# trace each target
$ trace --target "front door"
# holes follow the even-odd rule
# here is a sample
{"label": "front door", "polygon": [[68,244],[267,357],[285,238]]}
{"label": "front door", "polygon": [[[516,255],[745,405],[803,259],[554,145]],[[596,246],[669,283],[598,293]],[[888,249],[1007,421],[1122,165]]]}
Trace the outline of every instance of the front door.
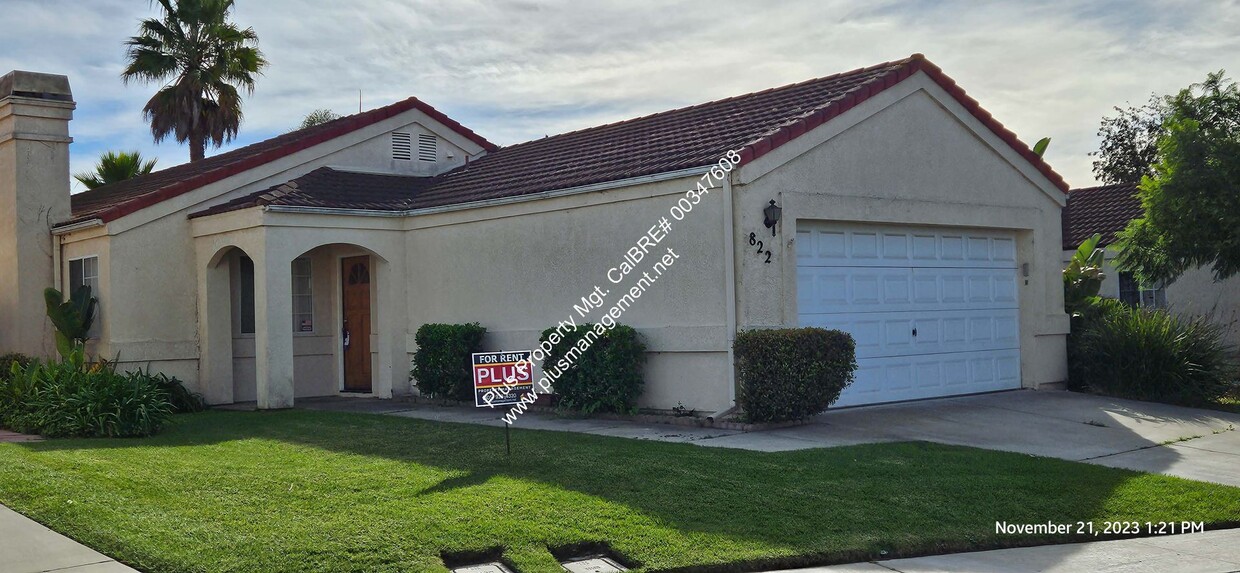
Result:
{"label": "front door", "polygon": [[368,255],[342,258],[341,276],[342,280],[343,328],[342,332],[344,377],[343,390],[349,392],[371,392],[371,353],[370,344],[371,322],[371,284],[370,261]]}

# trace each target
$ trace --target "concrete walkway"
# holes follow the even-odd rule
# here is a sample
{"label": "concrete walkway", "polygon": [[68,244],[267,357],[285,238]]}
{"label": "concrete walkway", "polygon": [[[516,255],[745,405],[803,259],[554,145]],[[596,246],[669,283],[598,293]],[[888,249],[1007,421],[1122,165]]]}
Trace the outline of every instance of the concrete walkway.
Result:
{"label": "concrete walkway", "polygon": [[[755,432],[593,419],[566,419],[554,415],[526,413],[514,425],[520,428],[553,430],[764,451],[782,451],[883,442],[920,440],[1045,456],[1240,486],[1240,414],[1213,411],[1057,391],[1017,391],[830,411],[817,417],[812,424]],[[336,398],[298,401],[298,407],[378,413],[430,420],[502,426],[500,410],[428,406],[388,400]]]}
{"label": "concrete walkway", "polygon": [[1223,530],[1202,533],[1101,542],[1045,546],[987,551],[783,571],[778,573],[933,573],[943,572],[964,573],[1068,573],[1091,572],[1134,573],[1234,573],[1240,569],[1240,530]]}
{"label": "concrete walkway", "polygon": [[0,573],[40,573],[52,571],[67,573],[136,573],[135,570],[47,528],[40,524],[0,504]]}

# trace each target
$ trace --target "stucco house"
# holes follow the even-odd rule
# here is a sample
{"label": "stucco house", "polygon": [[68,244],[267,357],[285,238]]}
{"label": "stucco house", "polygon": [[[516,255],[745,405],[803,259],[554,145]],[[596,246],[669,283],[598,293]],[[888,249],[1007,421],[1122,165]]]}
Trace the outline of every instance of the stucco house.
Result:
{"label": "stucco house", "polygon": [[1063,261],[1068,262],[1080,244],[1095,234],[1101,234],[1100,246],[1106,248],[1103,269],[1106,276],[1100,290],[1101,296],[1120,299],[1134,306],[1166,308],[1172,312],[1186,316],[1207,316],[1224,328],[1226,341],[1233,347],[1240,347],[1240,277],[1215,282],[1212,270],[1207,267],[1192,269],[1168,284],[1140,284],[1131,273],[1120,272],[1113,263],[1119,252],[1115,249],[1116,233],[1123,230],[1131,220],[1142,216],[1144,211],[1137,194],[1137,184],[1116,184],[1071,190],[1063,215]]}
{"label": "stucco house", "polygon": [[[49,354],[50,327],[43,316],[39,291],[47,285],[94,287],[101,305],[91,352],[176,375],[216,404],[255,400],[260,408],[288,407],[301,397],[348,394],[388,397],[416,392],[408,374],[416,329],[428,322],[478,322],[488,328],[487,349],[531,349],[542,331],[566,320],[597,322],[612,304],[626,302],[621,322],[637,328],[649,346],[643,406],[718,412],[734,406],[735,382],[731,344],[737,330],[810,325],[845,329],[857,339],[860,370],[838,405],[855,405],[1049,385],[1065,380],[1065,334],[1061,280],[1060,221],[1068,187],[1062,178],[925,57],[913,57],[790,85],[501,148],[415,98],[70,197],[68,168],[69,122],[74,106],[66,77],[16,72],[5,77],[0,105],[0,349]],[[713,182],[680,221],[668,213],[731,150],[740,161],[727,177]],[[670,248],[675,263],[634,297],[640,275]],[[671,225],[655,248],[639,240],[665,217]],[[606,301],[582,317],[576,309],[594,292]],[[628,262],[638,269],[617,281],[609,270]],[[764,208],[782,209],[773,225]],[[633,262],[633,248],[648,252]]]}

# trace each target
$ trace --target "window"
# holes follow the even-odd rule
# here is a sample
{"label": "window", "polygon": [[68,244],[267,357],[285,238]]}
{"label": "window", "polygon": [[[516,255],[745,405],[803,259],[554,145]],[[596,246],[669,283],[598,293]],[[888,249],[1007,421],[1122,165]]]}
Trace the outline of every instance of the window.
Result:
{"label": "window", "polygon": [[255,308],[254,263],[247,255],[239,258],[239,294],[238,299],[239,333],[244,334],[255,334]]}
{"label": "window", "polygon": [[97,296],[99,291],[98,278],[98,256],[89,256],[69,261],[69,292],[67,296],[81,286],[85,285],[90,287],[93,296]]}
{"label": "window", "polygon": [[1140,302],[1140,288],[1132,273],[1122,271],[1119,275],[1119,300],[1124,303],[1131,306],[1139,306]]}
{"label": "window", "polygon": [[298,258],[292,262],[292,292],[293,332],[313,332],[312,266],[310,260],[306,258]]}
{"label": "window", "polygon": [[1122,272],[1119,276],[1119,300],[1133,307],[1166,308],[1166,298],[1165,287],[1161,282],[1154,285],[1141,285],[1135,278],[1132,273]]}

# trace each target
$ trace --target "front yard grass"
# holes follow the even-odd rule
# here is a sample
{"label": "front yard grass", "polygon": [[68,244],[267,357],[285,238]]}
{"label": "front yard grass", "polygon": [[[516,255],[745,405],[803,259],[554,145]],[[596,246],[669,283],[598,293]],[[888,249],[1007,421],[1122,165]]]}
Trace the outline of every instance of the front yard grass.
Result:
{"label": "front yard grass", "polygon": [[443,571],[440,554],[504,547],[504,557],[525,573],[560,570],[547,547],[600,542],[650,571],[725,565],[748,569],[1065,541],[1067,536],[997,536],[995,520],[1017,523],[1190,520],[1225,526],[1240,523],[1240,489],[1045,458],[925,443],[900,443],[778,453],[762,453],[554,432],[512,430],[512,459],[504,457],[502,429],[370,415],[301,411],[267,413],[213,412],[180,416],[165,432],[151,439],[95,439],[0,445],[0,502],[144,571]]}

